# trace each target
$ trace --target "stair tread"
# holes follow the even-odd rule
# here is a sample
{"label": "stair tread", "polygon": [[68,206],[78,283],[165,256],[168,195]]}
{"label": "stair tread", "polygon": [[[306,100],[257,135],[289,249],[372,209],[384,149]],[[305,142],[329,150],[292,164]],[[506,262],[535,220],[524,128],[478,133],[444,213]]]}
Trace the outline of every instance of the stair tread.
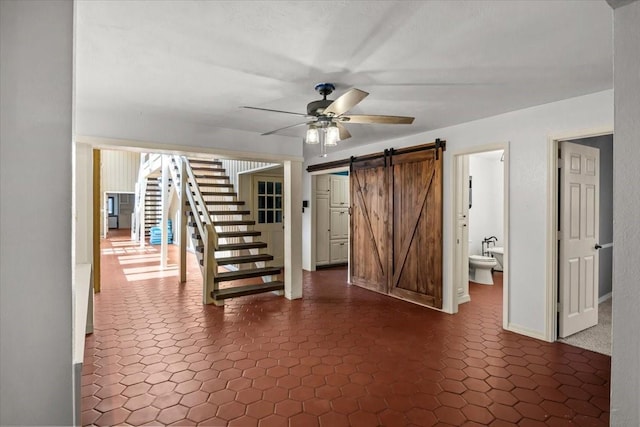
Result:
{"label": "stair tread", "polygon": [[248,230],[246,231],[239,231],[219,232],[217,233],[219,238],[241,237],[250,236],[261,236],[261,231]]}
{"label": "stair tread", "polygon": [[231,243],[225,244],[218,244],[218,251],[237,250],[250,249],[263,248],[267,247],[267,243],[263,242],[256,241],[256,242]]}
{"label": "stair tread", "polygon": [[[223,192],[205,191],[201,191],[201,195],[204,196],[235,196],[238,194],[235,192]],[[191,193],[195,195],[195,192],[193,192]]]}
{"label": "stair tread", "polygon": [[254,285],[249,285],[227,288],[214,291],[211,294],[214,300],[221,300],[229,298],[244,296],[255,294],[275,291],[280,290],[284,290],[284,283],[279,281],[272,282]]}
{"label": "stair tread", "polygon": [[223,168],[217,168],[202,166],[197,166],[190,168],[194,171],[214,172],[225,172],[227,171]]}
{"label": "stair tread", "polygon": [[236,280],[248,278],[257,277],[280,274],[281,270],[279,267],[266,267],[264,268],[249,269],[247,270],[233,271],[218,273],[216,277],[214,278],[214,282],[220,282]]}
{"label": "stair tread", "polygon": [[[248,221],[250,220],[243,221],[239,220],[237,221],[214,221],[212,224],[215,226],[230,226],[243,225],[247,226],[251,225],[255,225],[255,221]],[[191,227],[197,227],[197,223],[193,222],[189,222],[188,225]]]}
{"label": "stair tread", "polygon": [[194,174],[194,176],[197,180],[198,178],[205,179],[214,179],[218,180],[222,179],[226,180],[230,179],[228,175],[202,175]]}
{"label": "stair tread", "polygon": [[222,206],[227,205],[240,206],[245,205],[245,201],[205,201],[206,206]]}
{"label": "stair tread", "polygon": [[192,158],[190,159],[188,159],[190,163],[207,164],[212,165],[222,165],[222,163],[221,161],[213,160],[208,160]]}
{"label": "stair tread", "polygon": [[[238,243],[220,244],[216,250],[217,251],[225,251],[238,250],[253,249],[264,248],[268,245],[264,242],[241,242],[243,243]],[[202,253],[204,252],[204,245],[197,245],[195,248],[196,251]]]}
{"label": "stair tread", "polygon": [[213,221],[213,225],[216,226],[223,226],[242,225],[255,225],[255,221],[251,220],[230,220],[228,221]]}
{"label": "stair tread", "polygon": [[250,255],[230,257],[225,257],[217,258],[216,261],[218,265],[240,264],[265,261],[270,261],[274,259],[273,255],[267,254],[258,254],[256,255]]}
{"label": "stair tread", "polygon": [[233,184],[227,183],[198,183],[198,186],[201,187],[221,188],[233,188],[234,186]]}
{"label": "stair tread", "polygon": [[[248,215],[252,212],[248,210],[224,211],[221,211],[212,210],[208,211],[210,215]],[[203,211],[199,211],[200,215]]]}

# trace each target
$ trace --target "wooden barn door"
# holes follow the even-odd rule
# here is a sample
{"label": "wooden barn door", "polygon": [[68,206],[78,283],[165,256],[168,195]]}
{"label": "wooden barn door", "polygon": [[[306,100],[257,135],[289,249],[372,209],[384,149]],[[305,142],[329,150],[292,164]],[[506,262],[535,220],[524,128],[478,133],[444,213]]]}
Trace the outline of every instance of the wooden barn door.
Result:
{"label": "wooden barn door", "polygon": [[351,167],[351,195],[352,210],[351,221],[351,279],[353,284],[425,305],[442,309],[442,148],[400,150],[395,153],[386,151],[384,157],[354,160]]}
{"label": "wooden barn door", "polygon": [[379,292],[388,293],[388,255],[390,223],[388,213],[389,203],[388,184],[384,159],[377,159],[372,161],[353,162],[351,170],[350,183],[352,212],[351,213],[351,283]]}
{"label": "wooden barn door", "polygon": [[391,294],[425,305],[442,308],[442,154],[436,155],[436,150],[429,150],[393,156],[390,168],[390,175],[393,198],[393,260],[389,288]]}

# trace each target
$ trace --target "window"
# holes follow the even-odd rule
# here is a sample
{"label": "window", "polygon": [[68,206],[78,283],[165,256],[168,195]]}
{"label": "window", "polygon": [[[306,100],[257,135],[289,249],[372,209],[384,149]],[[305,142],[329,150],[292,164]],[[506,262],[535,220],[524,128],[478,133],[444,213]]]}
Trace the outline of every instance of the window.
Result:
{"label": "window", "polygon": [[114,213],[114,196],[109,196],[108,199],[108,215],[113,215]]}
{"label": "window", "polygon": [[265,181],[259,180],[258,183],[257,195],[258,201],[258,207],[257,211],[258,215],[258,223],[263,224],[283,223],[282,211],[283,209],[282,200],[282,183],[280,182]]}

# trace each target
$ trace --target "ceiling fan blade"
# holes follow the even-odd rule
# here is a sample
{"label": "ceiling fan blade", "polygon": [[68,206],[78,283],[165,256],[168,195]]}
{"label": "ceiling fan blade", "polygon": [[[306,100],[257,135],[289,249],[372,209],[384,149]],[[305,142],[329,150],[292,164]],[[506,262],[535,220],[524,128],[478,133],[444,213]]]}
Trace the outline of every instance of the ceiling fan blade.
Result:
{"label": "ceiling fan blade", "polygon": [[291,128],[299,126],[308,124],[310,122],[302,122],[304,123],[299,123],[280,128],[275,130],[260,134],[263,136],[274,134],[280,131]]}
{"label": "ceiling fan blade", "polygon": [[340,140],[344,140],[350,138],[351,136],[350,132],[340,123],[338,121],[336,124],[339,130],[339,136]]}
{"label": "ceiling fan blade", "polygon": [[263,108],[247,106],[243,106],[240,108],[251,109],[256,110],[273,112],[289,114],[301,116],[306,117],[308,117],[308,115],[303,113],[292,112],[279,110]]}
{"label": "ceiling fan blade", "polygon": [[347,92],[339,97],[330,104],[323,112],[324,115],[330,114],[336,116],[338,116],[344,113],[356,105],[364,99],[369,93],[363,91],[355,88],[352,88]]}
{"label": "ceiling fan blade", "polygon": [[414,117],[398,116],[374,115],[351,115],[347,116],[341,116],[340,118],[343,122],[365,124],[377,123],[380,124],[412,124],[414,120]]}

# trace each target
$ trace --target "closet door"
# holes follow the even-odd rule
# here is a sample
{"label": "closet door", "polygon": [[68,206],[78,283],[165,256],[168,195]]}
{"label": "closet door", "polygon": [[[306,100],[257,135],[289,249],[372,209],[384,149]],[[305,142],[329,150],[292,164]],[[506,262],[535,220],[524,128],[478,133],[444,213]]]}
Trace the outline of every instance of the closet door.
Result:
{"label": "closet door", "polygon": [[422,151],[393,156],[390,168],[390,174],[393,204],[392,247],[393,254],[389,288],[391,294],[419,303],[442,309],[442,152],[436,160],[436,149]]}
{"label": "closet door", "polygon": [[389,200],[388,183],[384,158],[370,161],[354,162],[350,176],[352,208],[351,223],[352,236],[351,243],[351,281],[355,284],[379,292],[387,293],[389,243]]}

